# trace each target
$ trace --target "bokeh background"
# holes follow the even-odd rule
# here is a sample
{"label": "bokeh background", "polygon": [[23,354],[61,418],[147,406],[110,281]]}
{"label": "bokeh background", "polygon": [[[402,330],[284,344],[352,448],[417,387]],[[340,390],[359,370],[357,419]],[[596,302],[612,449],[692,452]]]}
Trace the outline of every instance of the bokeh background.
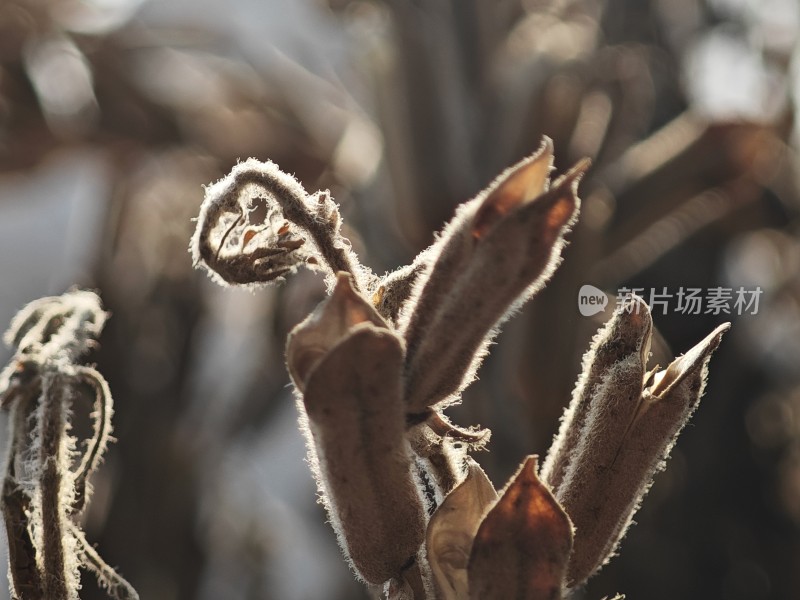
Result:
{"label": "bokeh background", "polygon": [[[630,598],[756,600],[800,598],[800,266],[797,109],[800,101],[800,5],[794,0],[329,0],[0,0],[0,324],[36,296],[59,294],[74,284],[99,290],[112,316],[93,359],[109,381],[116,400],[115,443],[95,480],[95,496],[85,522],[88,537],[148,600],[218,599],[343,600],[367,598],[344,564],[315,496],[282,359],[285,335],[325,294],[318,276],[303,272],[281,287],[252,293],[218,288],[191,267],[187,246],[205,185],[223,175],[241,157],[271,158],[313,190],[329,188],[340,204],[352,243],[378,273],[410,262],[454,211],[509,164],[536,149],[543,133],[554,138],[559,171],[586,155],[595,163],[582,185],[583,213],[559,271],[545,291],[507,325],[477,381],[450,415],[463,426],[481,424],[494,430],[490,451],[475,456],[500,487],[526,453],[546,453],[590,338],[609,312],[585,319],[577,310],[577,289],[588,282],[601,288],[762,287],[756,315],[654,315],[659,334],[653,360],[663,365],[729,318],[735,323],[713,360],[707,395],[645,502],[617,557],[575,597],[596,600],[620,591]],[[103,597],[86,576],[83,598]]]}

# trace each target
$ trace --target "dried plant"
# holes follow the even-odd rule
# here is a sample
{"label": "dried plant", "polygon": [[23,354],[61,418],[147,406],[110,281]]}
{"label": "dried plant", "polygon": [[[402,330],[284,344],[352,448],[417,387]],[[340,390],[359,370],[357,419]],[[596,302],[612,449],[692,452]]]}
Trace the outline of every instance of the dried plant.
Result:
{"label": "dried plant", "polygon": [[[78,521],[91,495],[90,479],[103,457],[111,434],[112,398],[106,381],[94,368],[79,364],[78,360],[94,345],[107,317],[96,294],[86,291],[72,291],[58,297],[43,298],[30,303],[17,314],[5,336],[5,342],[17,348],[16,354],[0,376],[0,397],[3,407],[10,412],[10,442],[2,495],[3,514],[9,543],[9,566],[11,593],[14,600],[77,600],[80,587],[79,567],[92,571],[112,599],[125,600],[139,598],[130,584],[106,564],[86,539]],[[93,402],[91,435],[80,446],[72,430],[73,411],[87,399]]]}
{"label": "dried plant", "polygon": [[558,265],[565,235],[576,220],[580,204],[576,186],[589,165],[585,160],[551,183],[553,146],[547,137],[537,152],[504,172],[477,197],[461,206],[438,238],[413,264],[380,278],[362,266],[341,233],[338,209],[326,191],[309,196],[298,182],[274,165],[251,159],[235,167],[229,175],[207,189],[191,248],[196,266],[205,268],[218,282],[251,286],[277,281],[303,264],[324,271],[331,295],[289,334],[285,359],[297,392],[299,416],[320,496],[344,552],[358,577],[390,598],[457,600],[471,598],[559,599],[583,583],[610,559],[653,479],[703,393],[709,360],[728,324],[722,326],[664,370],[646,370],[653,325],[646,303],[634,296],[625,301],[591,343],[571,404],[540,472],[535,456],[529,456],[499,494],[469,453],[486,445],[490,432],[452,425],[442,411],[460,399],[503,321],[544,286]]}

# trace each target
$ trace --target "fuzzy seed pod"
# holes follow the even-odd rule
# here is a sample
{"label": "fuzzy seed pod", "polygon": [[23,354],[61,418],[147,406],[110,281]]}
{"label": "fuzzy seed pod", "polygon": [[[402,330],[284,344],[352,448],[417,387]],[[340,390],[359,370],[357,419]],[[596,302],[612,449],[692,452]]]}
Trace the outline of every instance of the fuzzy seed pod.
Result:
{"label": "fuzzy seed pod", "polygon": [[[656,374],[657,383],[643,391],[642,398],[633,420],[629,425],[618,455],[612,465],[605,506],[597,505],[596,528],[583,539],[594,540],[581,546],[581,551],[574,554],[570,567],[570,579],[576,581],[586,578],[598,567],[614,552],[651,484],[654,475],[665,467],[665,462],[681,431],[698,405],[705,387],[710,358],[730,325],[726,323],[715,330],[683,356],[671,363],[666,370]],[[601,546],[601,540],[605,540],[605,545]]]}
{"label": "fuzzy seed pod", "polygon": [[[562,419],[559,431],[555,437],[542,468],[542,478],[556,494],[559,490],[569,463],[573,457],[586,421],[591,399],[595,394],[614,366],[628,359],[627,370],[633,370],[633,379],[641,378],[649,355],[652,326],[652,318],[645,302],[635,294],[618,308],[607,323],[595,336],[589,349],[583,357],[583,368],[573,393],[571,402]],[[639,382],[635,380],[634,385],[637,402]]]}
{"label": "fuzzy seed pod", "polygon": [[352,274],[356,280],[355,287],[367,286],[373,277],[368,270],[360,265],[348,242],[340,234],[341,224],[338,208],[327,191],[309,195],[294,177],[282,171],[271,161],[261,162],[251,158],[235,166],[229,174],[207,188],[190,247],[195,266],[204,268],[217,283],[250,286],[269,283],[295,271],[299,265],[327,269],[329,287],[333,286],[335,272],[344,271]]}
{"label": "fuzzy seed pod", "polygon": [[504,320],[544,285],[555,270],[564,243],[563,236],[574,221],[580,204],[575,189],[589,163],[580,163],[549,188],[548,176],[552,163],[552,144],[547,138],[537,153],[504,172],[480,195],[460,208],[439,239],[423,256],[432,264],[418,281],[408,305],[409,309],[399,320],[407,342],[406,397],[410,412],[419,413],[457,393],[470,382],[487,346]]}
{"label": "fuzzy seed pod", "polygon": [[[703,392],[709,359],[729,324],[719,327],[684,356],[674,361],[666,370],[656,374],[652,387],[642,390],[643,385],[653,374],[646,374],[645,358],[638,349],[609,368],[591,399],[580,435],[570,459],[556,497],[570,516],[576,528],[574,549],[570,562],[568,580],[571,587],[580,585],[604,565],[616,549],[657,472],[661,469],[678,434],[696,407]],[[642,348],[649,347],[650,326],[641,329]]]}
{"label": "fuzzy seed pod", "polygon": [[404,354],[401,339],[387,328],[370,304],[353,290],[348,276],[340,275],[332,296],[308,319],[295,329],[288,342],[287,359],[294,381],[303,394],[302,405],[307,421],[311,460],[323,500],[342,548],[358,574],[368,583],[381,584],[392,578],[401,578],[404,569],[412,565],[423,541],[426,518],[422,499],[414,478],[410,453],[405,437],[405,407],[402,399],[401,376]]}

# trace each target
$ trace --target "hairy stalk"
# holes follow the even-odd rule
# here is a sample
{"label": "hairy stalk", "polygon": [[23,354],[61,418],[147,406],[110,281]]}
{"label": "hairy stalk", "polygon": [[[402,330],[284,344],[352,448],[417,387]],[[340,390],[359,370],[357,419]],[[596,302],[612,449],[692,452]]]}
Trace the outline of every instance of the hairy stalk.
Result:
{"label": "hairy stalk", "polygon": [[42,396],[40,423],[40,449],[39,458],[41,465],[40,485],[42,528],[42,556],[44,575],[44,590],[46,598],[54,600],[66,600],[73,597],[77,598],[77,590],[68,585],[71,575],[67,570],[64,542],[69,537],[64,525],[67,518],[65,507],[62,501],[62,489],[64,474],[62,467],[65,449],[66,423],[64,411],[66,402],[64,377],[57,373],[44,377]]}
{"label": "hairy stalk", "polygon": [[18,466],[22,449],[26,447],[28,438],[30,434],[31,412],[35,399],[40,393],[38,387],[18,393],[11,404],[10,427],[10,443],[3,486],[2,508],[7,534],[11,593],[13,600],[39,600],[45,597],[40,574],[36,561],[36,551],[28,526],[27,514],[30,509],[30,498],[23,490],[19,481]]}

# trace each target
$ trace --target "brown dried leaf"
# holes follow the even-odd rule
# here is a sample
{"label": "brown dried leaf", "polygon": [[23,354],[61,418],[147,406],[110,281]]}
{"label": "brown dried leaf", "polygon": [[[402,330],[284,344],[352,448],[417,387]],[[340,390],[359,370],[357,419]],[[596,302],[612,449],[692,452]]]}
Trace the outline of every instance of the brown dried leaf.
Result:
{"label": "brown dried leaf", "polygon": [[537,457],[529,456],[483,521],[476,535],[469,562],[469,598],[473,600],[490,600],[502,598],[513,598],[521,600],[554,600],[562,597],[565,576],[572,545],[572,525],[568,516],[536,474]]}
{"label": "brown dried leaf", "polygon": [[469,459],[468,471],[464,480],[451,491],[432,516],[428,526],[426,536],[427,556],[438,592],[442,600],[460,600],[468,597],[468,580],[467,567],[474,538],[483,517],[487,510],[497,499],[497,493],[482,469],[475,461]]}

